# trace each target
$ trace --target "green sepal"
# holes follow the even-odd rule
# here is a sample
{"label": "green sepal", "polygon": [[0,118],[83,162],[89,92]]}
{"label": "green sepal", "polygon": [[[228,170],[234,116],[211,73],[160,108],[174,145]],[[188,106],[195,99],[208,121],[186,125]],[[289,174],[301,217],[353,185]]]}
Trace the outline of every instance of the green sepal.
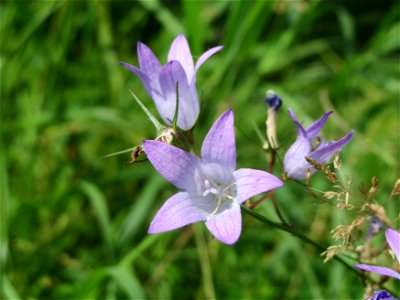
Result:
{"label": "green sepal", "polygon": [[179,93],[178,82],[176,82],[176,104],[175,108],[174,117],[171,126],[174,129],[178,128],[177,127],[178,114],[179,104]]}
{"label": "green sepal", "polygon": [[145,106],[131,90],[129,90],[135,100],[145,113],[149,119],[153,124],[158,132],[162,131],[165,128],[154,116]]}
{"label": "green sepal", "polygon": [[131,152],[137,149],[137,147],[138,147],[140,146],[137,146],[127,149],[116,152],[102,156],[102,158],[106,158],[115,156],[123,154],[130,152]]}

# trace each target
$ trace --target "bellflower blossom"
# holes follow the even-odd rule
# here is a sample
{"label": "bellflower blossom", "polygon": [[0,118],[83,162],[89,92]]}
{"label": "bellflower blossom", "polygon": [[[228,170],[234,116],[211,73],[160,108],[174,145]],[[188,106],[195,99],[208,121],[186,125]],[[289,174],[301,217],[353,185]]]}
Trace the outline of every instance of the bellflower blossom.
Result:
{"label": "bellflower blossom", "polygon": [[217,239],[226,244],[234,244],[238,239],[241,232],[241,213],[240,204],[255,195],[282,186],[283,182],[274,176],[264,171],[244,168],[236,170],[236,152],[234,130],[234,119],[232,110],[228,110],[213,124],[202,145],[200,158],[172,145],[156,141],[146,140],[143,144],[148,158],[158,172],[166,179],[182,191],[170,197],[157,213],[152,221],[148,233],[156,233],[168,231],[199,221],[204,221],[208,229]]}
{"label": "bellflower blossom", "polygon": [[139,77],[147,93],[154,101],[161,117],[167,125],[171,125],[175,112],[177,98],[176,87],[178,83],[179,98],[179,102],[177,126],[184,131],[189,130],[194,126],[199,114],[199,105],[198,96],[195,84],[196,78],[196,74],[200,66],[211,56],[222,49],[222,46],[212,48],[202,54],[194,65],[193,58],[187,41],[184,35],[180,34],[173,42],[169,51],[167,64],[162,67],[159,61],[150,49],[145,44],[138,42],[137,49],[140,68],[131,65],[124,62],[120,63]]}
{"label": "bellflower blossom", "polygon": [[[400,233],[393,229],[389,228],[387,228],[385,232],[386,240],[397,259],[398,263],[400,263]],[[355,264],[353,266],[359,269],[380,274],[385,276],[389,276],[400,280],[400,274],[392,269],[387,268],[385,267],[375,266],[364,264]]]}
{"label": "bellflower blossom", "polygon": [[334,154],[342,149],[345,145],[349,143],[355,133],[352,131],[340,140],[327,142],[323,140],[323,138],[317,135],[322,129],[325,123],[332,112],[327,112],[318,120],[311,124],[306,130],[299,122],[291,109],[289,109],[289,113],[294,123],[296,124],[298,132],[297,140],[290,147],[284,157],[284,169],[288,177],[298,180],[306,179],[307,169],[312,174],[316,171],[309,162],[307,162],[306,157],[309,157],[319,163],[324,164],[328,163],[331,158]]}

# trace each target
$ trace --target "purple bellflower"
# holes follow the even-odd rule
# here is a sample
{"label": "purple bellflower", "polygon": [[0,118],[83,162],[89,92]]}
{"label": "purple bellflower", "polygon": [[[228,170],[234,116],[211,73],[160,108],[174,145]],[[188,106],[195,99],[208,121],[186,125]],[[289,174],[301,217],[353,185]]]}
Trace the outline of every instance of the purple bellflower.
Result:
{"label": "purple bellflower", "polygon": [[241,232],[241,213],[240,204],[255,195],[282,186],[283,182],[274,176],[264,171],[244,168],[236,170],[236,151],[234,131],[234,119],[232,110],[228,110],[213,124],[202,145],[200,158],[169,144],[156,141],[147,140],[143,143],[148,158],[158,172],[166,179],[182,191],[170,197],[157,213],[152,221],[148,233],[156,233],[168,231],[199,221],[204,221],[208,229],[217,239],[226,244],[234,244],[238,239]]}
{"label": "purple bellflower", "polygon": [[124,62],[120,63],[139,77],[147,93],[154,101],[161,117],[167,125],[171,125],[174,117],[177,98],[176,88],[178,83],[179,104],[177,126],[184,131],[190,130],[194,126],[199,114],[199,105],[198,96],[195,84],[196,78],[196,74],[200,66],[211,56],[222,49],[222,46],[212,48],[202,54],[194,65],[193,58],[187,40],[182,33],[173,42],[169,51],[167,64],[162,67],[159,61],[150,49],[145,44],[138,42],[137,49],[140,68],[131,65]]}
{"label": "purple bellflower", "polygon": [[332,141],[328,142],[324,141],[322,137],[316,135],[322,130],[325,123],[332,112],[327,112],[318,120],[311,124],[306,130],[299,122],[291,109],[289,109],[289,113],[294,123],[296,124],[298,133],[297,139],[291,146],[286,153],[284,159],[284,169],[288,177],[298,180],[306,179],[307,169],[312,174],[316,171],[309,162],[307,162],[306,157],[309,157],[319,163],[324,164],[328,163],[333,155],[342,149],[345,145],[349,143],[355,133],[352,131],[341,139],[337,141]]}
{"label": "purple bellflower", "polygon": [[[397,260],[400,264],[400,233],[393,229],[389,228],[387,228],[385,232],[386,240],[397,259]],[[396,278],[400,280],[400,274],[392,269],[384,267],[368,265],[366,264],[355,264],[353,266],[359,269],[364,270],[371,272],[377,273],[382,275]]]}

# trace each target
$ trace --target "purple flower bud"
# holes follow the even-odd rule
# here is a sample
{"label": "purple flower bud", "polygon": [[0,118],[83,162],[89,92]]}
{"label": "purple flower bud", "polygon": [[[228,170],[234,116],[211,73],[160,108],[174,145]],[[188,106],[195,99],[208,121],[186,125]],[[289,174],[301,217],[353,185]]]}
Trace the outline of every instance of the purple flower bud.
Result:
{"label": "purple flower bud", "polygon": [[380,220],[380,219],[374,216],[369,216],[368,219],[370,222],[370,224],[366,238],[366,241],[370,240],[374,234],[375,234],[382,230],[383,226],[383,224]]}
{"label": "purple flower bud", "polygon": [[266,98],[265,98],[264,102],[268,104],[270,108],[275,108],[275,111],[278,111],[282,104],[282,100],[281,99],[274,91],[270,90],[268,90],[266,94]]}

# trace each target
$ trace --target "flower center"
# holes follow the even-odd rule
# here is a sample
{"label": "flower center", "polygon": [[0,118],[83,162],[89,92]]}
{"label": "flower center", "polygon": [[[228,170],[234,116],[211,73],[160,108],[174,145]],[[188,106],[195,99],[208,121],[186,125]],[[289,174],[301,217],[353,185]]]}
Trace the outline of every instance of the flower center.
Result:
{"label": "flower center", "polygon": [[234,179],[233,174],[228,170],[217,164],[207,164],[205,168],[203,168],[204,173],[203,174],[205,179],[203,181],[203,190],[202,197],[210,197],[214,199],[216,203],[216,206],[210,214],[214,215],[228,208],[231,203],[235,201],[236,193],[236,183]]}
{"label": "flower center", "polygon": [[319,147],[322,143],[323,141],[322,137],[318,136],[314,138],[311,143],[312,148],[311,151],[314,151],[319,148]]}

